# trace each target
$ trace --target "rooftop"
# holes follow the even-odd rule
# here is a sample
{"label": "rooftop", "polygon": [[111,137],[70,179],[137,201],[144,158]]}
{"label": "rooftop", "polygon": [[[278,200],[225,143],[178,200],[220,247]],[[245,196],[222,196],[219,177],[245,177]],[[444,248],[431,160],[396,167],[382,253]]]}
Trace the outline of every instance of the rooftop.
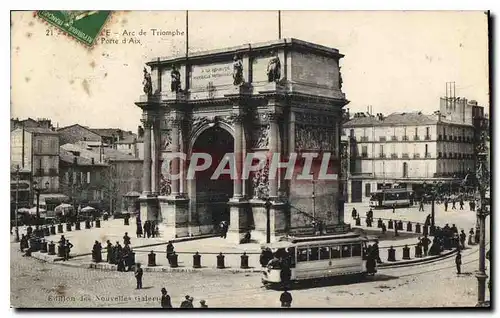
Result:
{"label": "rooftop", "polygon": [[433,125],[438,123],[438,122],[451,124],[467,126],[472,126],[464,123],[455,122],[442,118],[438,121],[437,115],[427,115],[417,111],[415,112],[399,112],[393,113],[385,117],[381,120],[376,116],[364,115],[367,117],[356,117],[351,119],[342,126],[346,127],[369,126],[400,126],[423,125]]}
{"label": "rooftop", "polygon": [[[49,134],[58,135],[58,131],[54,131],[48,128],[40,127],[24,127],[24,128],[25,131],[36,134]],[[23,129],[23,128],[18,128],[15,130],[19,129]]]}
{"label": "rooftop", "polygon": [[100,158],[100,149],[103,153],[103,161],[105,162],[109,160],[137,160],[135,157],[114,149],[104,147],[99,149],[99,148],[90,150],[82,145],[76,144],[72,144],[68,143],[61,146],[60,145],[60,149],[70,152],[79,152],[81,157],[89,159],[94,158],[95,163],[99,162]]}

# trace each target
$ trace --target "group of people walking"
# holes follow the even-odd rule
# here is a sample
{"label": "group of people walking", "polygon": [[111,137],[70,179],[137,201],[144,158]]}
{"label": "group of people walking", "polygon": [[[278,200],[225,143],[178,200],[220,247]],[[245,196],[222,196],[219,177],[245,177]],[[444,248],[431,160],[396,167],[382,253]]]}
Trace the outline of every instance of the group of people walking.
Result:
{"label": "group of people walking", "polygon": [[125,233],[124,240],[124,246],[122,247],[118,241],[113,245],[108,239],[106,248],[107,254],[107,261],[109,264],[113,264],[117,265],[117,270],[122,272],[129,271],[133,269],[135,264],[135,255],[130,247],[130,238],[128,237],[128,233]]}
{"label": "group of people walking", "polygon": [[61,235],[61,237],[58,243],[58,253],[60,257],[63,257],[64,262],[70,258],[71,247],[72,249],[73,245],[69,240],[64,237],[64,235]]}
{"label": "group of people walking", "polygon": [[[161,291],[162,295],[161,300],[161,307],[164,308],[173,308],[170,295],[168,295],[166,288],[162,288]],[[181,303],[179,308],[195,308],[193,302],[194,302],[194,298],[188,295],[186,295],[184,300]],[[208,305],[207,305],[205,300],[200,300],[200,306],[197,308],[208,308]]]}
{"label": "group of people walking", "polygon": [[159,228],[157,222],[153,220],[153,221],[148,220],[144,222],[144,226],[139,218],[136,219],[136,224],[137,228],[136,233],[138,238],[142,237],[146,238],[152,238],[159,237]]}

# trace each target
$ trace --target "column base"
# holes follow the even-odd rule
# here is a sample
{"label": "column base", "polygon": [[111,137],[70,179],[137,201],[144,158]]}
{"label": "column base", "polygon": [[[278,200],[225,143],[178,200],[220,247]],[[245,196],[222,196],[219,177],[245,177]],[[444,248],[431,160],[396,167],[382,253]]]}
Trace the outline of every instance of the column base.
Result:
{"label": "column base", "polygon": [[187,199],[182,196],[170,196],[166,197],[159,197],[160,211],[161,218],[160,219],[160,235],[168,239],[179,237],[186,237],[190,236],[188,217],[189,199]]}
{"label": "column base", "polygon": [[231,198],[228,203],[230,207],[230,224],[229,229],[227,235],[227,239],[235,244],[239,244],[244,235],[251,230],[249,217],[248,217],[250,213],[248,201],[241,197],[237,197],[235,198]]}
{"label": "column base", "polygon": [[144,195],[144,194],[139,197],[140,207],[139,215],[141,220],[143,223],[148,220],[153,221],[153,220],[157,220],[159,214],[158,207],[158,201],[157,197],[152,195],[152,194],[147,195],[149,194]]}
{"label": "column base", "polygon": [[[269,220],[270,242],[275,242],[281,237],[287,234],[289,226],[286,215],[286,204],[278,201],[271,201],[271,205],[269,209]],[[251,233],[252,239],[257,241],[260,243],[267,243],[267,228],[268,216],[265,201],[258,199],[250,199],[251,213],[254,226]]]}

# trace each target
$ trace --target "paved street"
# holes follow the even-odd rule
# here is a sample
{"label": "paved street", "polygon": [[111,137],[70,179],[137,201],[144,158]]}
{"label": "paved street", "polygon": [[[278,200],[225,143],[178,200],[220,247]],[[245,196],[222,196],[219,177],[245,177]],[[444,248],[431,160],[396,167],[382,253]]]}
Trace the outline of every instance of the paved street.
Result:
{"label": "paved street", "polygon": [[[17,250],[17,245],[12,244],[11,253],[11,306],[19,307],[159,307],[159,297],[161,287],[166,287],[172,297],[173,306],[178,306],[186,293],[193,296],[197,305],[197,300],[205,299],[210,307],[278,307],[280,292],[264,289],[260,283],[259,273],[237,274],[207,271],[190,273],[146,273],[144,277],[144,290],[135,290],[135,280],[132,273],[121,273],[69,267],[46,263],[30,258],[23,258]],[[456,276],[454,257],[426,265],[381,270],[374,279],[364,282],[316,287],[292,291],[294,307],[380,307],[475,306],[477,282],[472,272],[477,268],[477,247],[465,252],[463,258],[463,275]],[[137,300],[137,296],[150,298]]]}

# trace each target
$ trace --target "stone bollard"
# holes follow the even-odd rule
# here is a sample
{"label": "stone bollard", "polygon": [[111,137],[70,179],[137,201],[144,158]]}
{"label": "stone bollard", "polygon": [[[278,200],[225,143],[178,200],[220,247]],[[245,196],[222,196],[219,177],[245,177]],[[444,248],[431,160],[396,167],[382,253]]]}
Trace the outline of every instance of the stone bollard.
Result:
{"label": "stone bollard", "polygon": [[225,267],[224,261],[225,257],[222,253],[221,251],[219,255],[217,255],[217,268],[220,269],[224,269]]}
{"label": "stone bollard", "polygon": [[48,227],[44,227],[43,230],[43,235],[46,236],[50,236],[50,229]]}
{"label": "stone bollard", "polygon": [[420,234],[421,232],[421,226],[418,222],[415,227],[415,233]]}
{"label": "stone bollard", "polygon": [[48,245],[48,255],[55,255],[55,244],[51,241]]}
{"label": "stone bollard", "polygon": [[43,253],[47,253],[48,250],[46,249],[48,248],[47,243],[44,239],[41,244],[41,248],[40,252]]}
{"label": "stone bollard", "polygon": [[417,258],[421,258],[422,256],[422,246],[420,244],[416,244],[418,245],[415,245],[415,257]]}
{"label": "stone bollard", "polygon": [[50,228],[50,235],[56,235],[56,229],[55,225],[51,225]]}
{"label": "stone bollard", "polygon": [[356,221],[355,225],[357,226],[361,226],[361,221],[359,217],[357,217],[355,223]]}
{"label": "stone bollard", "polygon": [[388,223],[388,229],[393,229],[394,227],[394,223],[391,218]]}
{"label": "stone bollard", "polygon": [[150,254],[148,254],[148,265],[149,267],[156,266],[156,255],[152,250]]}
{"label": "stone bollard", "polygon": [[241,254],[241,264],[240,268],[243,269],[247,269],[249,268],[248,263],[249,256],[248,256],[245,251],[242,256]]}
{"label": "stone bollard", "polygon": [[64,257],[64,247],[63,247],[59,245],[58,248],[58,256],[60,257]]}
{"label": "stone bollard", "polygon": [[395,254],[395,250],[392,245],[388,250],[388,260],[389,262],[393,262],[396,261]]}
{"label": "stone bollard", "polygon": [[413,228],[412,230],[412,223],[409,221],[408,220],[407,227],[407,232],[412,232]]}
{"label": "stone bollard", "polygon": [[63,225],[62,224],[58,224],[57,227],[57,232],[60,233],[64,233],[63,229]]}
{"label": "stone bollard", "polygon": [[403,228],[403,224],[401,220],[397,223],[398,229],[398,230],[403,231],[404,229]]}
{"label": "stone bollard", "polygon": [[97,219],[96,222],[96,228],[101,228],[101,226],[100,219]]}
{"label": "stone bollard", "polygon": [[198,252],[196,252],[193,256],[193,268],[201,268],[201,254],[200,256]]}
{"label": "stone bollard", "polygon": [[403,248],[403,260],[409,260],[410,258],[410,249],[406,244]]}
{"label": "stone bollard", "polygon": [[170,253],[169,260],[171,269],[172,268],[177,268],[178,266],[178,253],[177,255],[174,251],[171,255]]}

